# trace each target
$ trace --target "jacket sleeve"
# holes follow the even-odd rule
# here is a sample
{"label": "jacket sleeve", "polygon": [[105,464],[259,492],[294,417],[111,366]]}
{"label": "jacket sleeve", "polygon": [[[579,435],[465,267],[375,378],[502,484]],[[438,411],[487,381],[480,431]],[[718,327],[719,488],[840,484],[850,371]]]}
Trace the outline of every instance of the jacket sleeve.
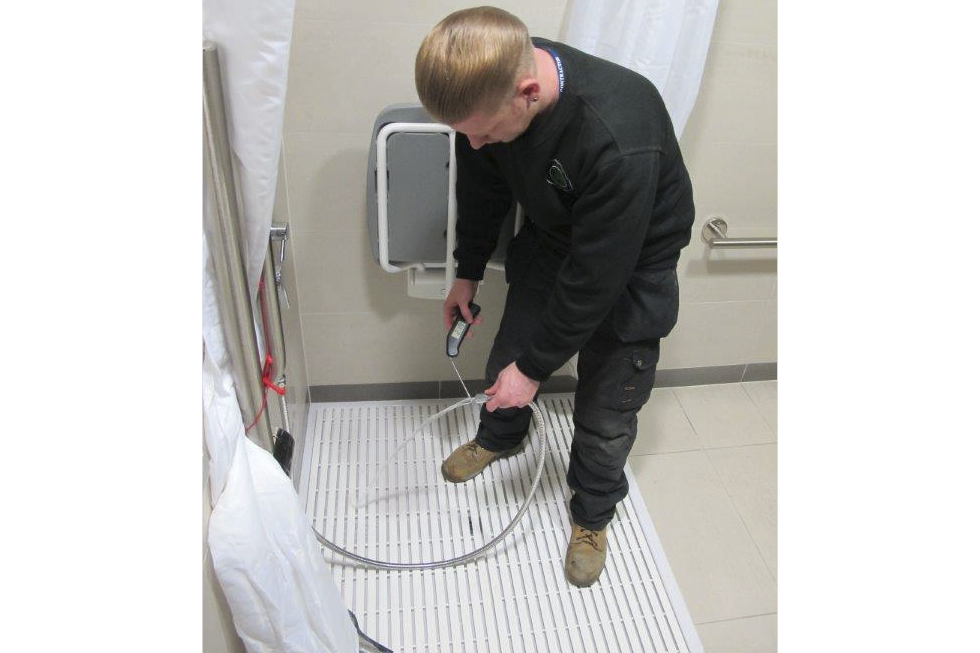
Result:
{"label": "jacket sleeve", "polygon": [[543,381],[582,348],[624,291],[636,267],[652,215],[660,163],[660,151],[644,151],[621,156],[600,168],[573,206],[573,221],[570,251],[559,270],[555,286],[539,326],[533,335],[529,346],[516,361],[517,368],[531,379]]}
{"label": "jacket sleeve", "polygon": [[457,244],[453,254],[458,263],[456,278],[476,280],[482,279],[486,265],[496,246],[503,221],[512,203],[512,192],[496,164],[485,148],[481,151],[473,149],[464,135],[456,134],[456,158],[457,170],[456,191],[458,215],[456,226]]}

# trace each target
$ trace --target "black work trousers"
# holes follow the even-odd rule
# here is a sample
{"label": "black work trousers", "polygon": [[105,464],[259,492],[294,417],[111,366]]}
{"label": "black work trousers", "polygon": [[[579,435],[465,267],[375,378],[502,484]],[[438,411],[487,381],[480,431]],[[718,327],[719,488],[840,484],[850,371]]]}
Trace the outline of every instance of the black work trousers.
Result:
{"label": "black work trousers", "polygon": [[[636,437],[638,412],[651,396],[659,354],[659,338],[629,342],[616,338],[610,315],[579,353],[573,422],[575,426],[566,481],[573,492],[570,507],[572,522],[584,528],[600,531],[615,515],[616,504],[626,496],[629,487],[623,468]],[[552,291],[563,256],[535,236],[533,226],[528,234],[523,230],[508,247],[507,278],[509,285],[504,312],[486,365],[486,380],[492,384],[501,370],[516,360],[528,345]],[[500,451],[516,447],[527,435],[532,417],[530,408],[507,408],[490,412],[483,406],[476,440],[479,445],[491,451]]]}

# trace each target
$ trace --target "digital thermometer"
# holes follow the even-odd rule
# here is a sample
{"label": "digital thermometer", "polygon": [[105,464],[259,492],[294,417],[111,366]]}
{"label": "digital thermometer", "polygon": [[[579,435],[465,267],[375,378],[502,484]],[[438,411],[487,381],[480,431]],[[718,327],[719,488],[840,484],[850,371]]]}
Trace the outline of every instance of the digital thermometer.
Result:
{"label": "digital thermometer", "polygon": [[[456,310],[457,317],[455,322],[447,335],[447,340],[446,344],[447,354],[450,358],[455,358],[459,353],[460,347],[471,325],[467,323],[460,313],[458,307]],[[469,306],[474,321],[480,312],[480,306],[470,301]]]}

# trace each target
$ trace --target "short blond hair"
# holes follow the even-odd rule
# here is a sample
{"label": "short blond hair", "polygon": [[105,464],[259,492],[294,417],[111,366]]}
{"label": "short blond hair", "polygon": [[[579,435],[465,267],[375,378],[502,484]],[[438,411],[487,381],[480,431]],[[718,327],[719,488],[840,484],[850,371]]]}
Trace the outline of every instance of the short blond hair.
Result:
{"label": "short blond hair", "polygon": [[460,122],[478,111],[496,112],[515,90],[519,76],[532,70],[534,65],[533,48],[526,25],[515,16],[499,8],[484,6],[454,12],[438,23],[425,38],[418,51],[415,66],[416,88],[422,104],[433,117],[446,124]]}

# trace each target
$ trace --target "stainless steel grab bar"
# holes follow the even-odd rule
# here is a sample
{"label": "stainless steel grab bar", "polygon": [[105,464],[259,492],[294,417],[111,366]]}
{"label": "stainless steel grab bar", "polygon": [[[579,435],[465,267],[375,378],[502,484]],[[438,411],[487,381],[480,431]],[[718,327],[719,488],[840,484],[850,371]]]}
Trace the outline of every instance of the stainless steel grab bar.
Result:
{"label": "stainless steel grab bar", "polygon": [[702,238],[711,248],[744,248],[767,247],[777,247],[777,238],[728,238],[727,233],[727,223],[720,216],[707,220],[702,229]]}
{"label": "stainless steel grab bar", "polygon": [[[210,42],[203,45],[203,95],[205,150],[205,168],[211,182],[214,220],[204,225],[215,274],[217,297],[225,341],[233,365],[236,393],[245,423],[249,423],[260,410],[264,389],[257,345],[251,298],[247,285],[230,143],[228,137],[220,69],[216,46]],[[269,411],[265,409],[249,436],[255,443],[271,452],[274,446]]]}

